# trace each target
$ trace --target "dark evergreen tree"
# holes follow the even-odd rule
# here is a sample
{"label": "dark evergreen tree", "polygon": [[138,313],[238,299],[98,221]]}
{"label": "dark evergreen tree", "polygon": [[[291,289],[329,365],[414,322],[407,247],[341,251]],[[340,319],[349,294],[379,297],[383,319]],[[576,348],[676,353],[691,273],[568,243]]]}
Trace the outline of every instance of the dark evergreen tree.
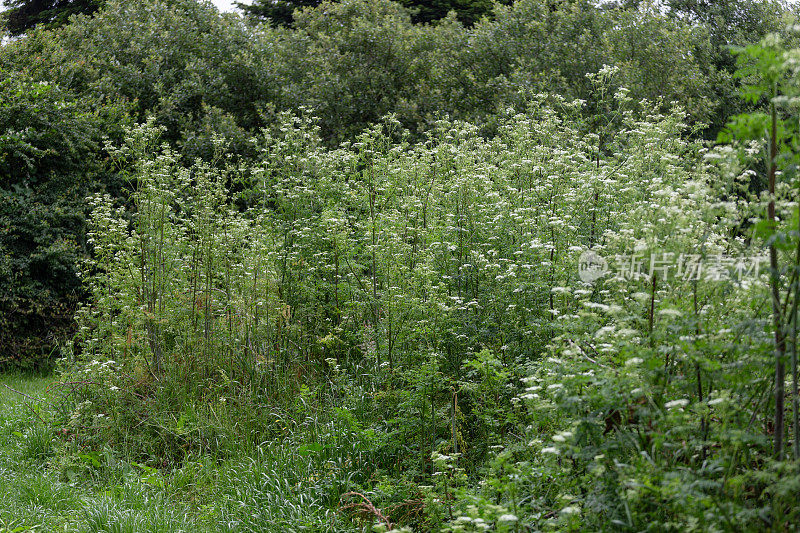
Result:
{"label": "dark evergreen tree", "polygon": [[49,28],[60,26],[67,23],[70,16],[80,14],[92,14],[104,4],[104,0],[4,0],[3,4],[7,9],[2,16],[2,22],[11,35],[19,35],[38,25],[42,25]]}
{"label": "dark evergreen tree", "polygon": [[290,26],[293,21],[293,14],[294,10],[306,7],[317,7],[321,2],[321,0],[256,0],[249,4],[237,2],[237,6],[249,17],[256,20],[268,20],[277,25]]}
{"label": "dark evergreen tree", "polygon": [[[429,23],[446,17],[451,10],[457,14],[459,20],[466,25],[470,26],[492,11],[494,2],[490,0],[395,0],[412,12],[412,20],[417,23]],[[293,23],[293,10],[305,7],[315,7],[321,4],[322,0],[254,0],[252,4],[237,3],[240,9],[252,18],[259,20],[270,20],[279,25],[289,26]],[[512,3],[512,0],[501,0],[497,3],[508,5]]]}
{"label": "dark evergreen tree", "polygon": [[[406,7],[413,13],[412,20],[418,23],[432,22],[446,17],[450,11],[454,11],[461,22],[469,27],[484,16],[489,15],[492,11],[494,3],[492,0],[396,0]],[[512,0],[501,0],[497,3],[507,5],[511,4]]]}

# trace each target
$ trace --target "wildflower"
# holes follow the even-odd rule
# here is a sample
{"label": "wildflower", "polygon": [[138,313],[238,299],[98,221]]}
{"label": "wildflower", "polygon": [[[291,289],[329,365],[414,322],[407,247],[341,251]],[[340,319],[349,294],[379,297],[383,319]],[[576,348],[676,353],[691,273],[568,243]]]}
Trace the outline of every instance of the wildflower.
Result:
{"label": "wildflower", "polygon": [[607,305],[595,302],[584,302],[583,305],[588,308],[593,309],[597,309],[603,311],[607,311],[610,307]]}
{"label": "wildflower", "polygon": [[547,454],[560,455],[560,451],[555,447],[546,447],[542,449],[542,454]]}
{"label": "wildflower", "polygon": [[677,399],[679,400],[674,400],[666,403],[665,406],[666,409],[671,409],[675,407],[684,407],[690,403],[687,399]]}
{"label": "wildflower", "polygon": [[631,366],[640,364],[643,362],[643,358],[635,357],[630,359],[625,362],[625,366]]}
{"label": "wildflower", "polygon": [[565,515],[569,515],[576,514],[580,513],[580,508],[576,506],[567,506],[560,511],[560,514]]}

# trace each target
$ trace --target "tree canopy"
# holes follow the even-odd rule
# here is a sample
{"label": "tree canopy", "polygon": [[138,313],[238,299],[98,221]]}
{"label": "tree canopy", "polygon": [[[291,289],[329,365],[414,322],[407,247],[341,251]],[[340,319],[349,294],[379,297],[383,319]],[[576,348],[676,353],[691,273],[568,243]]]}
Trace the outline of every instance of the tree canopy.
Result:
{"label": "tree canopy", "polygon": [[71,16],[81,14],[91,14],[95,12],[104,4],[106,0],[4,0],[3,4],[6,9],[0,16],[0,20],[11,35],[20,35],[37,26],[52,28],[66,24]]}

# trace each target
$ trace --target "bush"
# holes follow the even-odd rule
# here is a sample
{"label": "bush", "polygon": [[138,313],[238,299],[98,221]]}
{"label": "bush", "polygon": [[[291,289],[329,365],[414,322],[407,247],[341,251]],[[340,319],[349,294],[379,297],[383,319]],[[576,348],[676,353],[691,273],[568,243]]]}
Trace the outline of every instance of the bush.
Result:
{"label": "bush", "polygon": [[83,293],[78,273],[79,262],[85,255],[85,205],[83,199],[93,182],[102,178],[101,166],[94,155],[99,149],[101,118],[98,113],[56,85],[34,82],[24,77],[1,72],[0,88],[4,95],[0,105],[0,259],[0,368],[39,368],[51,365],[59,347],[74,331],[73,316]]}

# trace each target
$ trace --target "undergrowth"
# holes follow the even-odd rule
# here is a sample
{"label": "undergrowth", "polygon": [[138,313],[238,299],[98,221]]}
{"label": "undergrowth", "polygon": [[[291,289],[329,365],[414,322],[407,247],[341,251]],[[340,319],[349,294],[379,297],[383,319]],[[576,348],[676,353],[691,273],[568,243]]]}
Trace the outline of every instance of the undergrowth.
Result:
{"label": "undergrowth", "polygon": [[67,348],[58,381],[28,381],[4,419],[5,468],[23,480],[5,491],[7,528],[60,526],[80,531],[582,531],[787,531],[800,520],[797,330],[800,297],[799,128],[795,113],[799,56],[773,36],[739,52],[751,101],[768,101],[769,111],[737,117],[716,147],[691,139],[682,108],[663,114],[646,101],[633,102],[626,89],[610,90],[618,70],[609,66],[587,77],[603,104],[599,122],[585,123],[582,102],[540,94],[522,113],[508,109],[497,118],[497,135],[487,139],[474,124],[439,119],[418,143],[393,116],[334,149],[323,146],[319,126],[306,112],[281,114],[281,126],[252,139],[263,155],[249,167],[226,160],[226,139],[214,138],[214,162],[186,163],[166,144],[153,120],[130,129],[124,145],[106,149],[131,186],[126,201],[100,194],[92,196],[89,238],[93,253],[82,274],[92,299],[78,311],[79,333]]}

